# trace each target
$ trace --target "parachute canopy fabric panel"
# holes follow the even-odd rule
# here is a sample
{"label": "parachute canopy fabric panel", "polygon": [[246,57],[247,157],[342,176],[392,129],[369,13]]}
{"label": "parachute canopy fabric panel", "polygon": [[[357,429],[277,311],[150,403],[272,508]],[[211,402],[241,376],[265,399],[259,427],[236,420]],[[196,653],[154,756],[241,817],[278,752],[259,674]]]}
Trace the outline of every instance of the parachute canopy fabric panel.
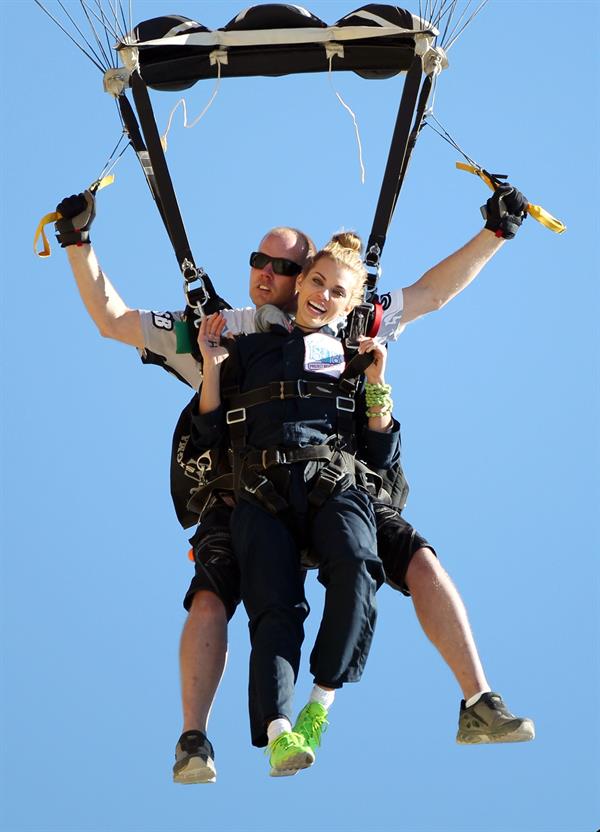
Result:
{"label": "parachute canopy fabric panel", "polygon": [[431,24],[396,6],[375,3],[364,6],[345,16],[330,26],[302,7],[289,4],[267,4],[248,8],[219,30],[210,30],[198,22],[176,15],[157,17],[141,23],[117,45],[124,63],[131,70],[138,69],[146,85],[157,90],[180,90],[190,87],[199,80],[218,77],[272,76],[333,70],[353,71],[365,78],[387,78],[409,69],[416,54],[423,55],[428,51],[438,33]]}

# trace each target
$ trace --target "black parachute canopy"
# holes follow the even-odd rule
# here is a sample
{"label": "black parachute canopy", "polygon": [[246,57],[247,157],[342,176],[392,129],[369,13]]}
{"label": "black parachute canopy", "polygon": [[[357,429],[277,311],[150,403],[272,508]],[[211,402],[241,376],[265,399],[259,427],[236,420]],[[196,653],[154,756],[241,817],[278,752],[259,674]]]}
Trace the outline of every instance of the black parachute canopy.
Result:
{"label": "black parachute canopy", "polygon": [[196,21],[177,15],[157,17],[141,23],[117,45],[123,61],[131,70],[137,65],[146,85],[157,90],[180,90],[190,87],[199,80],[218,77],[275,76],[298,73],[332,71],[353,71],[365,78],[387,78],[409,69],[416,54],[424,54],[438,33],[431,24],[396,6],[374,3],[363,6],[330,25],[299,5],[270,3],[247,8],[219,30],[211,30]]}
{"label": "black parachute canopy", "polygon": [[[376,290],[380,259],[387,232],[420,128],[435,77],[448,64],[443,50],[435,44],[439,33],[432,24],[394,5],[371,3],[357,9],[330,25],[299,5],[270,3],[249,7],[220,29],[213,30],[184,16],[168,15],[142,22],[116,44],[125,68],[105,72],[105,89],[117,98],[122,120],[139,159],[172,244],[186,284],[187,306],[201,314],[223,305],[207,275],[195,265],[158,132],[148,89],[175,91],[186,89],[202,79],[254,76],[275,76],[312,72],[352,71],[368,79],[387,78],[402,73],[406,74],[383,181],[364,260],[369,267],[368,292]],[[126,87],[130,85],[140,125],[126,95]],[[192,300],[191,285],[198,282],[199,286]]]}

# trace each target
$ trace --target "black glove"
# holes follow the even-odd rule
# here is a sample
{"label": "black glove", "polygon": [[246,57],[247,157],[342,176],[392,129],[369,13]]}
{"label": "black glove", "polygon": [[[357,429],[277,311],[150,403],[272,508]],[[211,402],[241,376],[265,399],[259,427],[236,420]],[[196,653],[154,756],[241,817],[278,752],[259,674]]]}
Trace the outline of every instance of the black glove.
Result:
{"label": "black glove", "polygon": [[508,183],[500,184],[482,209],[482,213],[486,221],[485,228],[494,232],[496,236],[506,239],[512,239],[515,235],[527,215],[527,207],[528,201],[521,192]]}
{"label": "black glove", "polygon": [[56,209],[63,217],[55,223],[56,235],[57,240],[63,248],[72,245],[80,245],[84,243],[90,243],[89,229],[95,217],[95,199],[91,191],[87,190],[85,192],[65,198],[58,205]]}

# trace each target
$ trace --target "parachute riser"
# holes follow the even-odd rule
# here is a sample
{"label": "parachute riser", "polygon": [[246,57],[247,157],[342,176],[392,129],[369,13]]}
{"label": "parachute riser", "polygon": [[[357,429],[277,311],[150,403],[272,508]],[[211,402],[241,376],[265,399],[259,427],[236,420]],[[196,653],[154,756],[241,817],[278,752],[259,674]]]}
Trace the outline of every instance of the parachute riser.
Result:
{"label": "parachute riser", "polygon": [[[131,73],[130,82],[135,105],[138,113],[147,151],[152,177],[147,177],[176,256],[177,261],[184,279],[184,291],[187,303],[186,318],[190,327],[190,339],[193,351],[197,349],[195,337],[191,337],[197,328],[200,318],[204,315],[227,306],[218,296],[206,272],[196,265],[191,250],[166,161],[147,88],[138,71]],[[195,283],[200,284],[194,288],[189,288]]]}
{"label": "parachute riser", "polygon": [[[366,265],[375,272],[369,277],[368,292],[375,292],[380,269],[380,261],[388,230],[407,169],[410,156],[415,145],[427,98],[431,89],[431,81],[429,77],[425,78],[421,93],[421,83],[423,72],[422,58],[416,55],[407,74],[400,102],[387,162],[371,231],[367,245]],[[420,110],[411,131],[411,122],[418,105]]]}
{"label": "parachute riser", "polygon": [[382,185],[364,260],[367,271],[367,278],[365,290],[365,302],[354,309],[349,317],[345,335],[346,344],[351,349],[358,347],[359,337],[379,328],[373,326],[377,302],[377,286],[382,272],[381,259],[388,230],[418,136],[422,128],[427,104],[432,88],[432,79],[439,71],[433,71],[422,80],[424,70],[422,57],[416,55],[406,77],[400,102]]}

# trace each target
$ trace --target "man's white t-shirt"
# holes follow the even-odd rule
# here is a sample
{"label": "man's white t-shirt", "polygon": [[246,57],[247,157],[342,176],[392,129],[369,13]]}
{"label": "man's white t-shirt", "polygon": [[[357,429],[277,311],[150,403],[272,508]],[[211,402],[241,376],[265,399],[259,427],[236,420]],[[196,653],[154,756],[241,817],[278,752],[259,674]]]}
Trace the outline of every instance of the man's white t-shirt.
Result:
{"label": "man's white t-shirt", "polygon": [[[183,311],[161,312],[141,310],[140,317],[145,349],[139,350],[143,363],[153,363],[163,367],[197,391],[202,381],[201,365],[190,353],[177,353],[177,339],[175,323],[183,321]],[[385,293],[379,297],[383,308],[383,316],[377,336],[383,342],[396,340],[405,328],[401,321],[403,306],[403,294],[401,289]],[[223,334],[250,334],[255,332],[255,310],[252,306],[243,308],[222,310],[227,324]]]}

